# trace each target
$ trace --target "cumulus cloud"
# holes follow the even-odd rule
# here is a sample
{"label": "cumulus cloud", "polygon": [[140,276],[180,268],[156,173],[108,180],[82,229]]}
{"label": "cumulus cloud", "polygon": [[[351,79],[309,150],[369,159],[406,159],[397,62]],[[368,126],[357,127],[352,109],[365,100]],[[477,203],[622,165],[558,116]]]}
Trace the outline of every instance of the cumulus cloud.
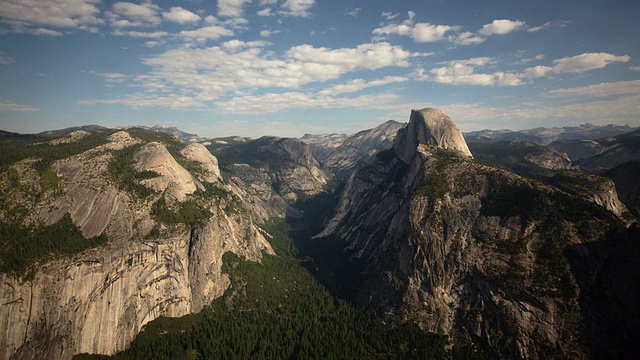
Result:
{"label": "cumulus cloud", "polygon": [[99,16],[100,12],[98,5],[101,0],[58,0],[54,2],[50,1],[28,0],[3,0],[0,6],[0,17],[16,32],[22,32],[40,35],[59,35],[62,33],[46,28],[50,27],[89,30],[94,30],[93,26],[104,22]]}
{"label": "cumulus cloud", "polygon": [[375,109],[388,106],[390,102],[397,100],[399,96],[392,94],[364,95],[356,97],[335,97],[318,94],[314,94],[299,92],[286,92],[284,93],[269,93],[261,95],[236,97],[227,101],[219,101],[215,103],[217,110],[222,113],[243,114],[259,114],[272,113],[294,109],[298,110],[302,109],[321,108],[351,108],[362,109],[364,108]]}
{"label": "cumulus cloud", "polygon": [[406,77],[396,76],[388,76],[381,79],[374,80],[368,81],[361,79],[356,79],[352,80],[345,84],[334,85],[330,87],[320,91],[319,94],[324,95],[335,95],[360,91],[364,89],[379,86],[385,85],[393,83],[404,82],[410,80]]}
{"label": "cumulus cloud", "polygon": [[180,31],[179,35],[186,39],[202,42],[209,40],[216,40],[223,36],[232,36],[234,35],[233,31],[220,26],[212,25],[193,30],[185,31],[187,30]]}
{"label": "cumulus cloud", "polygon": [[315,5],[315,0],[286,0],[281,6],[282,10],[281,13],[288,16],[304,17],[308,17],[310,14],[309,10]]}
{"label": "cumulus cloud", "polygon": [[[615,62],[627,62],[631,59],[628,55],[621,56],[605,53],[586,53],[580,55],[553,60],[553,66],[539,65],[527,68],[519,72],[511,72],[499,71],[488,73],[476,73],[476,68],[495,62],[493,58],[483,57],[461,60],[455,60],[442,63],[446,66],[431,69],[427,72],[423,69],[418,69],[415,74],[417,80],[428,81],[454,85],[515,86],[522,85],[528,80],[564,73],[579,73],[601,68]],[[538,55],[534,59],[543,59],[545,55]]]}
{"label": "cumulus cloud", "polygon": [[140,4],[138,4],[127,2],[116,2],[112,7],[111,11],[104,13],[109,20],[111,26],[120,28],[129,27],[151,27],[160,25],[161,21],[160,12],[161,11],[160,7],[148,1]]}
{"label": "cumulus cloud", "polygon": [[225,17],[242,17],[244,14],[244,9],[245,5],[251,2],[251,0],[218,0],[218,15]]}
{"label": "cumulus cloud", "polygon": [[383,12],[382,14],[381,12],[381,17],[383,17],[387,20],[392,20],[399,16],[401,14],[399,13],[395,13],[395,14],[391,12]]}
{"label": "cumulus cloud", "polygon": [[448,40],[453,42],[459,45],[469,45],[482,43],[487,39],[477,35],[471,32],[462,32],[462,33],[455,35],[448,36]]}
{"label": "cumulus cloud", "polygon": [[478,57],[469,59],[448,61],[443,63],[445,66],[431,69],[427,74],[424,69],[418,70],[415,75],[417,80],[428,81],[445,84],[458,85],[503,86],[514,86],[523,84],[521,78],[516,74],[499,71],[491,73],[477,73],[476,68],[495,63],[495,59],[488,57]]}
{"label": "cumulus cloud", "polygon": [[181,7],[171,7],[169,11],[162,14],[163,18],[169,21],[181,24],[195,23],[201,20],[201,17],[194,13]]}
{"label": "cumulus cloud", "polygon": [[263,30],[261,31],[260,32],[260,36],[263,37],[269,37],[274,34],[280,33],[280,31],[278,30]]}
{"label": "cumulus cloud", "polygon": [[610,96],[635,94],[640,95],[640,80],[631,80],[629,81],[607,82],[582,87],[566,88],[559,89],[548,91],[547,94],[552,96],[573,97],[579,97],[583,96],[594,97],[606,97]]}
{"label": "cumulus cloud", "polygon": [[500,19],[498,20],[494,20],[492,23],[484,25],[478,32],[483,35],[487,36],[507,34],[514,31],[520,29],[525,26],[525,22],[516,20]]}
{"label": "cumulus cloud", "polygon": [[[142,61],[152,69],[147,73],[134,78],[131,85],[145,90],[121,99],[87,100],[83,104],[100,103],[122,103],[134,107],[157,106],[177,108],[185,108],[190,104],[198,108],[206,107],[212,101],[235,93],[267,88],[297,89],[306,84],[334,80],[347,73],[359,70],[373,70],[385,67],[405,67],[409,65],[408,58],[424,55],[419,53],[413,53],[387,43],[363,44],[353,48],[329,49],[303,45],[293,47],[278,57],[262,49],[270,43],[260,41],[246,42],[231,40],[220,45],[204,48],[176,48],[146,59]],[[373,86],[382,85],[381,81],[362,84],[350,84],[354,86]],[[180,95],[180,97],[166,97],[165,91]],[[386,78],[382,82],[399,80],[396,78]]]}
{"label": "cumulus cloud", "polygon": [[141,31],[123,31],[119,29],[116,29],[112,34],[112,35],[119,36],[128,36],[136,38],[157,38],[167,36],[170,34],[168,32],[162,31],[147,32]]}
{"label": "cumulus cloud", "polygon": [[631,59],[628,55],[618,56],[607,53],[585,53],[580,55],[558,59],[553,61],[554,67],[554,72],[559,73],[564,73],[583,72],[595,69],[603,68],[609,64],[615,62],[627,62]]}
{"label": "cumulus cloud", "polygon": [[460,29],[460,26],[438,25],[427,23],[420,23],[414,24],[413,18],[415,17],[415,13],[409,11],[409,19],[399,24],[389,24],[380,28],[376,28],[372,32],[376,37],[378,39],[382,39],[387,35],[393,35],[410,36],[414,41],[422,43],[439,41],[444,39],[447,32],[455,31]]}
{"label": "cumulus cloud", "polygon": [[257,15],[260,16],[264,17],[273,16],[272,9],[270,8],[266,8],[257,12]]}
{"label": "cumulus cloud", "polygon": [[522,77],[530,79],[542,77],[555,74],[568,73],[579,73],[597,69],[603,68],[612,63],[619,62],[628,62],[631,58],[627,55],[619,56],[607,53],[584,53],[584,54],[553,60],[553,67],[545,66],[536,66],[525,69]]}

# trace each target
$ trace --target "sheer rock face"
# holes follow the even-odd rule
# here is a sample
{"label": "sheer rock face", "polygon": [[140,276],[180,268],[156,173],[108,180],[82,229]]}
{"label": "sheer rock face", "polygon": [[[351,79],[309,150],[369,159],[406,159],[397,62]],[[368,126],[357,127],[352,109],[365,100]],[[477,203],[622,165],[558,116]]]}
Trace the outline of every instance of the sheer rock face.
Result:
{"label": "sheer rock face", "polygon": [[181,154],[190,160],[199,162],[205,172],[205,176],[204,180],[208,182],[215,182],[221,179],[220,171],[217,158],[210,153],[204,145],[197,143],[193,143],[181,150]]}
{"label": "sheer rock face", "polygon": [[[458,146],[459,156],[422,151],[418,144],[432,144],[424,115],[414,111],[408,127],[399,132],[395,148],[397,155],[377,158],[372,163],[359,166],[350,178],[340,199],[335,215],[318,238],[331,238],[344,241],[343,254],[349,258],[360,275],[359,281],[347,285],[358,305],[377,310],[392,322],[414,321],[426,330],[449,335],[456,344],[463,345],[470,342],[492,349],[494,358],[521,358],[542,359],[559,352],[569,358],[584,359],[590,357],[590,346],[607,350],[605,331],[592,323],[593,314],[581,294],[598,291],[598,281],[615,282],[619,274],[607,281],[601,265],[619,254],[618,244],[610,238],[612,233],[628,231],[615,215],[582,199],[558,189],[504,170],[476,163]],[[637,267],[608,290],[625,299],[617,303],[613,322],[626,328],[638,327],[624,317],[637,306],[637,298],[626,295],[638,271]],[[618,205],[605,202],[601,204],[616,213]],[[594,338],[593,344],[586,346],[577,339]],[[428,110],[427,116],[442,114]]]}
{"label": "sheer rock face", "polygon": [[187,194],[192,194],[197,188],[195,180],[189,172],[177,163],[163,144],[152,142],[143,146],[141,150],[136,153],[134,157],[136,164],[134,168],[138,171],[154,171],[162,176],[143,180],[143,184],[158,191],[164,191],[171,186],[171,195],[178,201],[183,201]]}
{"label": "sheer rock face", "polygon": [[[117,188],[107,169],[115,153],[140,142],[123,130],[106,137],[109,142],[72,157],[56,161],[53,166],[60,178],[59,188],[44,192],[36,202],[33,196],[26,196],[20,188],[3,188],[9,184],[0,180],[0,189],[13,195],[3,197],[9,207],[20,205],[30,208],[27,223],[53,224],[68,212],[85,237],[107,234],[109,242],[106,246],[90,249],[74,256],[58,258],[35,266],[33,280],[21,280],[12,274],[0,273],[0,359],[68,359],[79,353],[113,354],[125,349],[146,323],[160,316],[176,317],[199,311],[228,288],[229,280],[221,270],[223,253],[230,251],[249,260],[260,261],[263,253],[274,254],[262,231],[254,223],[255,219],[271,215],[252,199],[253,194],[239,193],[237,188],[230,186],[224,190],[254,206],[245,211],[231,212],[224,210],[231,198],[212,200],[204,204],[213,215],[201,224],[190,228],[184,224],[170,226],[157,222],[150,214],[153,203],[179,184],[182,197],[195,190],[196,180],[188,171],[180,166],[161,143],[148,143],[136,155],[136,170],[152,170],[161,174],[159,182],[149,185],[165,191],[144,199]],[[38,173],[32,168],[34,161],[28,159],[12,166],[21,174],[30,174],[33,180],[32,189],[39,181]],[[206,159],[214,172],[213,159],[201,153],[196,159]],[[160,231],[152,237],[148,236],[154,226]],[[194,152],[185,151],[187,157]]]}
{"label": "sheer rock face", "polygon": [[430,108],[426,108],[421,110],[412,110],[409,123],[406,127],[398,131],[394,145],[395,153],[406,163],[410,163],[420,144],[429,145],[433,145],[439,148],[451,150],[455,150],[468,157],[473,157],[462,134],[459,129],[448,116],[438,109]]}

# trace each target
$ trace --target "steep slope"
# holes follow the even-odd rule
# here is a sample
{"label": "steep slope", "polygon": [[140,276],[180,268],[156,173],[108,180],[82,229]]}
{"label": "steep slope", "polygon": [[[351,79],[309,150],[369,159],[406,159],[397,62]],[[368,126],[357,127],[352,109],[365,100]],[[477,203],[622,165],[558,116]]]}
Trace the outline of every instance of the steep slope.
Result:
{"label": "steep slope", "polygon": [[571,160],[575,162],[576,161],[597,155],[605,151],[606,147],[593,140],[558,140],[546,145],[550,148],[566,153]]}
{"label": "steep slope", "polygon": [[579,160],[577,163],[589,169],[596,171],[605,171],[625,162],[640,159],[640,130],[638,130],[613,137],[605,138],[596,140],[605,150],[593,156]]}
{"label": "steep slope", "polygon": [[[350,136],[342,136],[338,134],[310,136],[304,137],[301,139],[310,144],[314,152],[323,167],[330,171],[342,180],[346,179],[355,166],[360,161],[369,162],[376,153],[382,150],[387,149],[392,145],[398,130],[404,126],[404,124],[390,120],[374,128],[362,131]],[[337,144],[338,139],[342,139],[341,143]]]}
{"label": "steep slope", "polygon": [[[381,154],[369,165],[361,165],[350,178],[342,195],[335,216],[318,238],[328,243],[339,243],[350,264],[333,278],[349,275],[350,283],[339,286],[360,305],[378,310],[393,322],[416,321],[424,329],[450,335],[458,346],[468,344],[497,358],[546,358],[550,357],[589,358],[593,356],[632,356],[637,336],[632,339],[603,334],[618,325],[627,334],[638,334],[637,311],[640,298],[632,285],[640,273],[638,266],[630,266],[615,286],[606,269],[613,259],[627,252],[638,253],[637,227],[627,228],[616,216],[602,207],[535,180],[528,179],[508,171],[476,163],[465,150],[464,139],[449,135],[435,139],[455,139],[453,146],[445,141],[435,141],[425,134],[439,133],[429,127],[428,116],[435,113],[439,119],[446,119],[438,112],[412,112],[410,123],[398,136],[393,149]],[[594,298],[610,291],[615,310],[608,312],[609,320],[604,321],[598,313],[602,306]],[[619,345],[616,349],[609,348],[612,343]],[[588,339],[587,346],[578,339]],[[455,129],[445,121],[446,128]],[[457,150],[445,150],[443,145]]]}
{"label": "steep slope", "polygon": [[462,134],[456,125],[452,122],[450,118],[439,109],[426,108],[421,110],[412,110],[409,123],[407,126],[399,131],[394,142],[394,150],[398,156],[407,163],[410,163],[420,145],[432,145],[438,148],[457,151],[464,156],[473,157]]}
{"label": "steep slope", "polygon": [[[270,179],[271,185],[277,194],[289,202],[295,202],[299,195],[313,195],[322,191],[331,177],[319,168],[319,164],[313,155],[310,147],[299,139],[271,137],[266,136],[259,139],[233,143],[208,145],[208,149],[217,156],[223,168],[240,179],[246,180],[250,186],[253,176],[248,174],[253,172],[239,164],[245,164],[258,171],[267,174]],[[245,173],[249,178],[243,179]]]}
{"label": "steep slope", "polygon": [[[263,232],[256,224],[254,214],[242,206],[240,195],[248,201],[248,196],[234,193],[234,188],[210,176],[218,172],[213,156],[204,154],[197,147],[185,149],[168,135],[132,128],[126,131],[100,130],[69,141],[44,141],[39,137],[26,137],[1,143],[7,155],[2,161],[0,206],[0,288],[0,346],[2,358],[34,359],[66,359],[77,353],[112,354],[125,348],[146,323],[160,316],[180,316],[199,311],[214,299],[222,295],[230,284],[228,276],[222,273],[222,255],[227,252],[232,252],[248,260],[259,261],[264,253],[274,254]],[[285,216],[265,209],[267,216]]]}
{"label": "steep slope", "polygon": [[640,178],[640,160],[636,160],[621,164],[604,174],[613,181],[619,197],[624,204],[635,212],[636,216],[640,216],[640,181],[637,180]]}

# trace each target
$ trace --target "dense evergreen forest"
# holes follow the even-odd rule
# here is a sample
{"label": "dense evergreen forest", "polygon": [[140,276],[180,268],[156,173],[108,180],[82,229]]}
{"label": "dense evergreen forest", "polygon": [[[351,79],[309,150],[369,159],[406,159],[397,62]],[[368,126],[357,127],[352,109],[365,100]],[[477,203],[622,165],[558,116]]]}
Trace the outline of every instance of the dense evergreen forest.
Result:
{"label": "dense evergreen forest", "polygon": [[[472,348],[451,348],[447,337],[422,331],[416,324],[408,323],[395,327],[386,324],[376,313],[355,307],[342,298],[334,296],[303,265],[303,258],[291,236],[308,236],[321,217],[315,211],[331,200],[325,195],[319,199],[307,199],[306,204],[307,216],[291,222],[293,227],[281,218],[262,225],[273,237],[269,239],[277,256],[264,255],[261,263],[247,261],[231,253],[225,253],[223,271],[230,276],[232,284],[222,297],[217,299],[200,313],[179,318],[159,318],[147,324],[128,349],[115,355],[112,359],[395,359],[452,359],[487,358]],[[101,359],[106,357],[83,354],[74,359]]]}

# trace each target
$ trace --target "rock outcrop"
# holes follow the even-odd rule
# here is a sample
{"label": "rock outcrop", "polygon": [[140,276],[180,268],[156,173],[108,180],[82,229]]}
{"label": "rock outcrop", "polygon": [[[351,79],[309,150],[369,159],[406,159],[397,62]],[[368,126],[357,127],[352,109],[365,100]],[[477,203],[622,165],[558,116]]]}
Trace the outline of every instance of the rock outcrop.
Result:
{"label": "rock outcrop", "polygon": [[[195,199],[191,194],[196,190],[197,182],[192,174],[180,165],[161,143],[147,143],[132,156],[130,172],[150,170],[160,175],[150,179],[137,180],[159,191],[145,198],[120,188],[109,169],[109,165],[120,152],[142,143],[123,130],[105,137],[105,143],[89,150],[55,162],[51,167],[57,172],[59,184],[53,189],[39,189],[40,178],[33,167],[38,159],[26,159],[13,166],[18,174],[31,174],[32,184],[8,189],[6,181],[0,181],[5,193],[2,200],[7,209],[18,206],[29,208],[24,224],[55,223],[67,212],[86,238],[107,233],[108,245],[87,250],[72,257],[60,257],[32,265],[32,278],[28,279],[20,274],[0,273],[0,358],[31,359],[68,359],[79,353],[113,354],[126,348],[146,323],[160,316],[175,317],[197,312],[225,291],[231,282],[221,270],[223,253],[230,251],[249,260],[260,261],[264,253],[275,254],[255,220],[266,211],[255,214],[252,208],[245,209],[237,199],[241,196],[250,203],[252,194],[235,194],[236,188],[215,183],[219,192]],[[198,223],[165,224],[151,215],[151,208],[169,193],[175,196],[176,206],[187,197],[207,210],[211,216]],[[196,145],[183,152],[185,157],[203,164],[205,177],[217,174],[214,158],[202,153],[202,146]],[[24,192],[39,188],[38,198]],[[7,221],[4,207],[0,219]]]}
{"label": "rock outcrop", "polygon": [[153,171],[161,176],[143,180],[142,183],[155,190],[163,192],[169,188],[169,195],[178,201],[183,201],[187,194],[192,194],[197,188],[196,182],[192,175],[178,163],[169,152],[164,145],[156,142],[152,142],[143,146],[134,156],[136,162],[134,169],[139,172],[146,171]]}
{"label": "rock outcrop", "polygon": [[200,163],[205,173],[205,177],[204,180],[208,182],[215,182],[220,180],[221,176],[217,158],[210,153],[204,145],[197,143],[193,143],[181,150],[181,154],[188,159]]}
{"label": "rock outcrop", "polygon": [[[340,199],[336,214],[317,239],[343,243],[343,255],[349,258],[350,283],[343,286],[359,305],[377,310],[392,322],[414,321],[426,330],[449,335],[456,345],[488,349],[490,357],[540,359],[556,355],[581,359],[608,347],[600,328],[592,322],[593,315],[580,294],[597,292],[598,277],[605,276],[600,267],[617,253],[618,234],[624,234],[626,225],[604,208],[540,182],[531,180],[511,172],[474,162],[457,136],[441,135],[442,125],[434,121],[437,131],[432,130],[425,119],[433,116],[450,121],[438,111],[428,110],[424,115],[414,111],[407,127],[399,132],[394,148],[396,153],[378,157],[371,164],[360,166],[350,178]],[[629,297],[616,305],[615,318],[627,328],[637,327],[624,315],[639,303],[635,297]],[[598,242],[603,252],[583,252],[584,246]],[[621,281],[626,285],[611,291],[622,296],[634,274]],[[594,343],[585,347],[579,338],[594,339]],[[457,152],[438,152],[437,146],[452,148]],[[632,341],[621,345],[627,352]],[[629,274],[640,273],[637,268]]]}
{"label": "rock outcrop", "polygon": [[438,148],[459,151],[463,156],[473,157],[459,129],[448,116],[438,109],[430,108],[426,108],[421,110],[412,110],[409,124],[404,128],[398,131],[394,145],[394,149],[397,155],[406,163],[410,163],[413,157],[417,152],[419,145],[433,145]]}
{"label": "rock outcrop", "polygon": [[[392,146],[397,133],[405,124],[390,120],[374,128],[361,131],[353,135],[349,136],[342,134],[316,135],[316,136],[305,135],[302,140],[309,143],[323,168],[331,172],[340,180],[346,180],[359,161],[370,162],[375,155],[380,151],[390,148]],[[337,143],[340,138],[342,143]]]}

